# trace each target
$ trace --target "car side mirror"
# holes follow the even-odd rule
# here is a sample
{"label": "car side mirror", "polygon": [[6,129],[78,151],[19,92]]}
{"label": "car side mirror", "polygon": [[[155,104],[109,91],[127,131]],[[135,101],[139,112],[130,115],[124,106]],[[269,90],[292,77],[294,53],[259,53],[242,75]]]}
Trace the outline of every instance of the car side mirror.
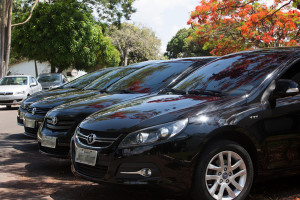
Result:
{"label": "car side mirror", "polygon": [[291,96],[295,96],[295,95],[299,94],[299,88],[297,83],[291,80],[283,79],[281,79],[277,81],[275,90],[273,92],[273,98],[275,99],[287,97]]}
{"label": "car side mirror", "polygon": [[36,83],[30,83],[30,87],[36,86],[38,84]]}

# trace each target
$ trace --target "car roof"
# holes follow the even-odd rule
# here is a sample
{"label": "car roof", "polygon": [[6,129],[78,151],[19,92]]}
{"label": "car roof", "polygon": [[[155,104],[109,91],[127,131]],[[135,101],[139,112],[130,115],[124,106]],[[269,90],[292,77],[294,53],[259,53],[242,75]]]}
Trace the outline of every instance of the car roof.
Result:
{"label": "car roof", "polygon": [[121,67],[119,68],[140,68],[153,64],[164,62],[166,60],[147,60],[149,61],[145,61],[137,63],[132,64],[127,66]]}
{"label": "car roof", "polygon": [[237,52],[232,54],[228,54],[228,55],[232,55],[242,53],[274,53],[287,52],[291,53],[300,52],[300,46],[292,46],[288,47],[275,47],[265,48],[261,48],[249,50]]}
{"label": "car roof", "polygon": [[8,75],[10,76],[5,76],[2,78],[7,77],[34,77],[30,75]]}
{"label": "car roof", "polygon": [[41,73],[43,74],[39,74],[39,76],[42,75],[61,75],[61,73]]}

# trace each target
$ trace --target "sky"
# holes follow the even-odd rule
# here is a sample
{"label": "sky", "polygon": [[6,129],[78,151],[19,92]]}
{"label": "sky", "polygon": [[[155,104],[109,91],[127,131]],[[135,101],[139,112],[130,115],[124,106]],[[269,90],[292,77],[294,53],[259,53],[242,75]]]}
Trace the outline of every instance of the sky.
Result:
{"label": "sky", "polygon": [[191,11],[199,4],[200,0],[135,0],[134,6],[138,11],[132,15],[130,23],[140,24],[152,29],[155,33],[158,38],[162,41],[161,52],[165,53],[167,44],[177,32],[179,30],[182,28],[188,28],[187,23]]}

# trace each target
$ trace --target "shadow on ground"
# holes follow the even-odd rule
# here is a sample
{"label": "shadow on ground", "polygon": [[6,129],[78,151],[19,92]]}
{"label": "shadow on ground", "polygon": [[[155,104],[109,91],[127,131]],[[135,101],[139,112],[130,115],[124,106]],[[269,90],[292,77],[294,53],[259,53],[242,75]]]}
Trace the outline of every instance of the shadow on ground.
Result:
{"label": "shadow on ground", "polygon": [[[27,137],[22,134],[13,134],[3,133],[0,137],[0,147],[1,151],[0,158],[0,173],[8,180],[0,183],[0,199],[53,199],[57,200],[62,199],[70,199],[74,200],[78,199],[93,200],[91,199],[112,200],[120,199],[125,200],[148,200],[185,199],[189,199],[187,195],[175,196],[171,192],[166,192],[162,189],[157,189],[142,187],[127,187],[115,185],[101,185],[84,180],[74,176],[70,170],[70,160],[59,159],[48,157],[39,153],[36,141]],[[246,200],[293,200],[300,196],[300,176],[279,179],[255,184],[250,195]]]}
{"label": "shadow on ground", "polygon": [[5,111],[12,110],[18,110],[18,107],[12,107],[10,108],[2,107],[1,106],[0,111],[3,110],[7,110]]}

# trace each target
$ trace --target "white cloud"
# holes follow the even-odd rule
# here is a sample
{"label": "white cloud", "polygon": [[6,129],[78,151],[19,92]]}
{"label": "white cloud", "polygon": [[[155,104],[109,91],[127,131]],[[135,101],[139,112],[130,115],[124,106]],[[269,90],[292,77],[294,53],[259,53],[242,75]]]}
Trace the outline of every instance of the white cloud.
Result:
{"label": "white cloud", "polygon": [[164,52],[167,44],[180,28],[188,27],[186,24],[189,18],[191,12],[199,2],[199,0],[138,0],[134,3],[134,7],[137,8],[137,11],[134,15],[133,13],[131,22],[138,24],[141,24],[152,29],[156,34],[158,38],[162,39],[162,52]]}

